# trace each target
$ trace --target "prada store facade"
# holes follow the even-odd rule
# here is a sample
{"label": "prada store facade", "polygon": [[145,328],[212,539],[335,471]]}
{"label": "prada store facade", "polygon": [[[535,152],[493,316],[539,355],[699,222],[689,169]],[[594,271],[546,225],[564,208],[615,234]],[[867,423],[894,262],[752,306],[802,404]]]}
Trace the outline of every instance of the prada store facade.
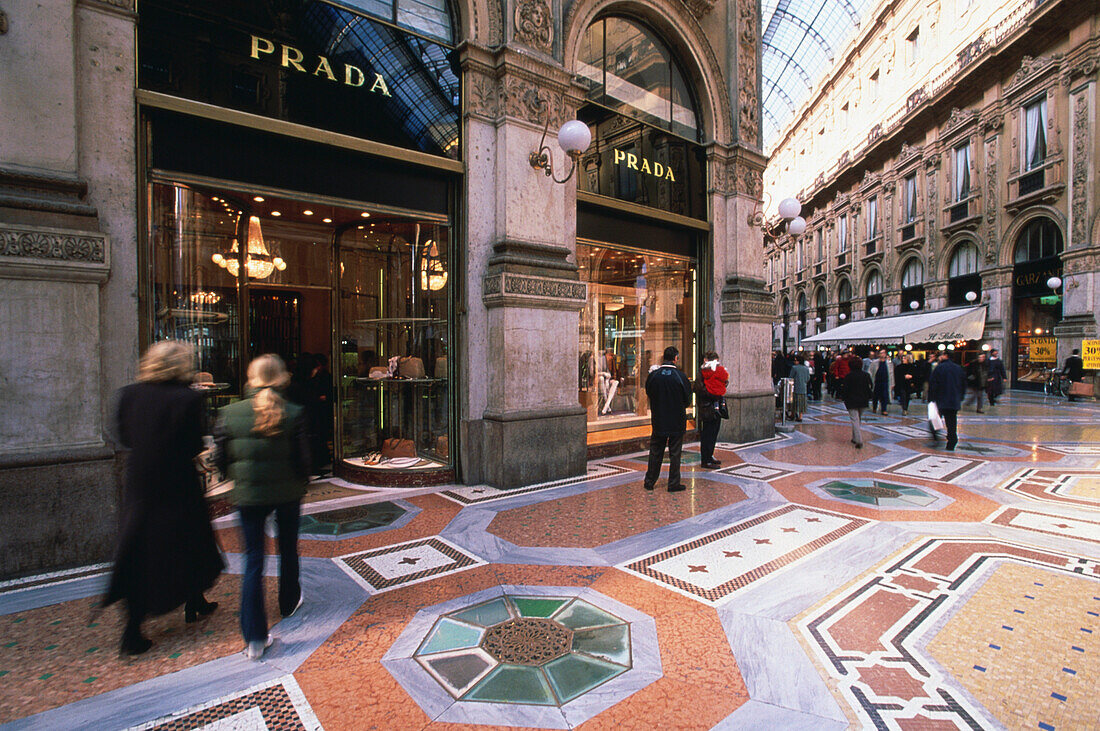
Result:
{"label": "prada store facade", "polygon": [[149,0],[140,4],[138,60],[145,190],[141,336],[148,341],[171,338],[193,343],[211,409],[242,397],[247,362],[264,352],[281,355],[294,377],[287,396],[304,395],[312,374],[331,374],[331,399],[324,384],[311,396],[315,441],[328,446],[336,475],[380,485],[453,481],[452,286],[455,194],[460,176],[459,82],[453,63],[452,22],[445,3],[416,5],[420,14],[376,15],[314,0],[272,4],[215,0]]}

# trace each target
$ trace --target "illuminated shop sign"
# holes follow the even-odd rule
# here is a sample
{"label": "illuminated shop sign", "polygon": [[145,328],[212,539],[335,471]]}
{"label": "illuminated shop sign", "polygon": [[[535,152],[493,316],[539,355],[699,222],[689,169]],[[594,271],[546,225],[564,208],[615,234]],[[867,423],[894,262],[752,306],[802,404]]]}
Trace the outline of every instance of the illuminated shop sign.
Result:
{"label": "illuminated shop sign", "polygon": [[284,0],[274,6],[242,0],[142,0],[139,6],[138,38],[139,86],[143,89],[409,149],[457,159],[459,152],[460,82],[451,61],[452,47],[322,0]]}
{"label": "illuminated shop sign", "polygon": [[708,218],[705,201],[706,183],[706,161],[702,146],[667,131],[600,107],[590,106],[582,109],[578,116],[592,128],[593,142],[578,163],[578,189],[585,191],[702,220]]}

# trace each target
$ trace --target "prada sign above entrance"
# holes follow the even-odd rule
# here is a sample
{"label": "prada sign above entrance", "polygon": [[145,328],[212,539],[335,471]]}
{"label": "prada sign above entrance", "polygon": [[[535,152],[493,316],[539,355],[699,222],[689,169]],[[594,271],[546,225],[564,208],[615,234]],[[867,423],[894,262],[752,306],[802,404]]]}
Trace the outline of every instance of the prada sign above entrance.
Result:
{"label": "prada sign above entrance", "polygon": [[702,146],[676,135],[627,116],[593,104],[584,106],[577,115],[592,128],[593,142],[578,163],[578,189],[705,221],[707,217],[706,196],[706,163]]}
{"label": "prada sign above entrance", "polygon": [[243,0],[142,0],[139,6],[138,38],[139,84],[140,88],[455,159],[459,152],[459,80],[450,62],[452,48],[323,0],[285,0],[274,5]]}

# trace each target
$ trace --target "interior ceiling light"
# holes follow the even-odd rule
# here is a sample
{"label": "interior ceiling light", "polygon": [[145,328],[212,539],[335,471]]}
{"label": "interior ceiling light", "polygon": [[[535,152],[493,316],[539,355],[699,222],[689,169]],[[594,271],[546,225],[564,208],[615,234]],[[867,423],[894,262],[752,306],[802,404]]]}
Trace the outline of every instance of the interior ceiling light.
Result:
{"label": "interior ceiling light", "polygon": [[[246,271],[250,279],[265,279],[277,270],[282,272],[287,266],[284,260],[277,256],[272,257],[267,248],[263,238],[260,219],[252,215],[249,219],[248,232],[248,238],[245,262]],[[227,270],[234,278],[239,274],[239,249],[238,242],[235,237],[228,256],[218,253],[212,255],[212,261],[220,267]]]}
{"label": "interior ceiling light", "polygon": [[332,219],[330,218],[324,218],[322,219],[324,223],[332,223]]}
{"label": "interior ceiling light", "polygon": [[264,202],[264,197],[260,196],[254,196],[253,199],[256,202]]}
{"label": "interior ceiling light", "polygon": [[311,216],[315,213],[312,210],[306,209],[304,210],[303,211],[303,215],[310,216]]}
{"label": "interior ceiling light", "polygon": [[369,212],[365,212],[365,211],[360,214],[362,218],[369,218],[371,214]]}
{"label": "interior ceiling light", "polygon": [[279,211],[271,211],[271,215],[275,217],[277,217],[281,216],[281,212]]}
{"label": "interior ceiling light", "polygon": [[425,244],[425,253],[421,261],[421,289],[425,291],[437,291],[446,286],[447,276],[442,259],[439,254],[437,242],[429,239]]}

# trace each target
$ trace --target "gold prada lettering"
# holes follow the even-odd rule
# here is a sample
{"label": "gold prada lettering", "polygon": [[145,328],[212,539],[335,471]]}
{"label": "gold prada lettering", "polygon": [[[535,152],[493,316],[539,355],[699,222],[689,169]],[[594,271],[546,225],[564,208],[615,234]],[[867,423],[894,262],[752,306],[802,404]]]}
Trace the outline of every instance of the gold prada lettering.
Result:
{"label": "gold prada lettering", "polygon": [[[341,83],[351,87],[361,87],[365,85],[366,76],[360,68],[350,64],[344,64],[342,83],[326,56],[318,55],[314,71],[309,72],[303,64],[306,60],[302,51],[288,44],[279,44],[282,67],[325,78],[332,82]],[[276,44],[269,39],[252,35],[251,40],[250,58],[259,59],[264,55],[273,55],[276,50]],[[376,73],[369,91],[389,97],[393,96],[382,74]]]}
{"label": "gold prada lettering", "polygon": [[371,92],[380,91],[386,97],[392,96],[389,91],[381,74],[375,73],[375,81],[370,90]]}
{"label": "gold prada lettering", "polygon": [[365,82],[365,77],[362,71],[354,65],[346,64],[345,67],[345,78],[344,83],[350,86],[357,87],[362,86]]}
{"label": "gold prada lettering", "polygon": [[[672,169],[658,162],[651,162],[644,157],[640,158],[635,154],[626,152],[620,149],[615,149],[613,159],[615,164],[625,163],[626,167],[637,171],[651,175],[660,179],[676,182]],[[641,166],[638,165],[639,159],[641,160]]]}
{"label": "gold prada lettering", "polygon": [[275,49],[275,44],[266,39],[255,36],[252,36],[251,51],[250,57],[254,59],[258,59],[260,53],[269,54],[273,53]]}
{"label": "gold prada lettering", "polygon": [[281,65],[284,67],[292,67],[299,71],[304,73],[305,69],[300,64],[305,59],[301,51],[293,47],[284,44],[282,47],[282,60]]}
{"label": "gold prada lettering", "polygon": [[320,56],[317,68],[312,74],[316,76],[323,74],[331,81],[336,81],[336,78],[332,71],[331,67],[328,61],[324,56]]}

